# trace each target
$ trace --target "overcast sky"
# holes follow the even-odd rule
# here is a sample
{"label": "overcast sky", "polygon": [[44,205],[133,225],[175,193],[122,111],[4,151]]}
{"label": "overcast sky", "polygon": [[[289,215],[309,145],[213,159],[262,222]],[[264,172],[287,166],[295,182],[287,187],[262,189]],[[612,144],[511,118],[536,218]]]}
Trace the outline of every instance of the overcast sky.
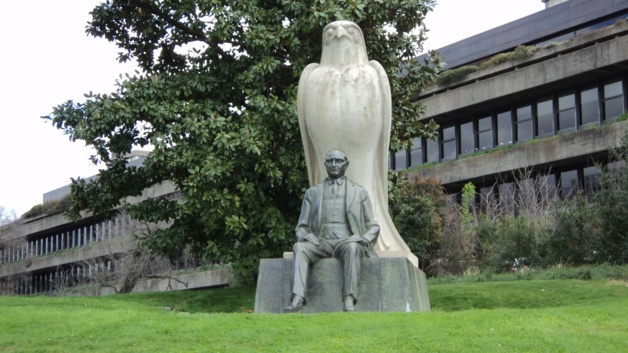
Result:
{"label": "overcast sky", "polygon": [[[114,83],[120,74],[134,72],[134,65],[117,63],[117,47],[103,39],[87,37],[84,30],[89,17],[89,11],[101,1],[89,0],[31,0],[5,2],[0,13],[0,42],[3,49],[0,55],[0,182],[0,206],[14,210],[18,216],[41,202],[44,193],[69,184],[71,177],[86,177],[96,174],[98,168],[90,164],[89,157],[92,153],[82,142],[70,142],[64,134],[39,117],[50,114],[53,107],[68,100],[84,101],[83,94],[92,91],[96,93],[108,93],[114,90]],[[541,10],[546,6],[540,0],[440,0],[434,11],[428,15],[426,23],[430,30],[426,49],[435,49]]]}

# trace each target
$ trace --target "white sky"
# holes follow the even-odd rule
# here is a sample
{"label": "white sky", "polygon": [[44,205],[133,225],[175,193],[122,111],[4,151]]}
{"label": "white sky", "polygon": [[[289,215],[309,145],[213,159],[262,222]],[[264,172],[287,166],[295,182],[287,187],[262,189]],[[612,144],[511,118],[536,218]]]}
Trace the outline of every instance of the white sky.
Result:
{"label": "white sky", "polygon": [[[5,2],[0,13],[0,42],[2,46],[0,63],[0,205],[21,215],[35,205],[41,203],[44,193],[69,184],[71,177],[88,177],[98,172],[88,159],[92,152],[81,142],[71,143],[66,136],[39,117],[50,114],[53,107],[68,100],[84,101],[83,94],[92,91],[96,93],[109,93],[114,90],[114,83],[120,74],[133,72],[135,68],[130,64],[121,64],[116,61],[118,49],[104,39],[88,37],[84,31],[91,9],[101,1],[94,0],[32,0]],[[426,49],[435,49],[544,9],[545,5],[539,0],[439,0],[434,12],[428,15],[426,23],[430,30]]]}

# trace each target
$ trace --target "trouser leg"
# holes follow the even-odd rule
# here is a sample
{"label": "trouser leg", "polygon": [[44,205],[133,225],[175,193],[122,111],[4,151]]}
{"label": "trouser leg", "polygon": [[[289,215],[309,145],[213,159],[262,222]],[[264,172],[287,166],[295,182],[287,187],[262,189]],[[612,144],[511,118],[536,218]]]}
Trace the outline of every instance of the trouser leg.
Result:
{"label": "trouser leg", "polygon": [[309,242],[298,242],[294,244],[293,251],[294,251],[293,260],[293,294],[305,298],[305,295],[307,287],[307,283],[310,266],[323,257],[330,257],[331,255],[328,249],[329,246],[323,243],[319,246]]}
{"label": "trouser leg", "polygon": [[353,242],[340,244],[336,250],[335,257],[339,258],[343,266],[343,275],[344,279],[343,290],[343,298],[349,295],[353,296],[355,302],[357,302],[358,294],[358,284],[361,266],[361,261],[364,254],[364,249],[360,244]]}

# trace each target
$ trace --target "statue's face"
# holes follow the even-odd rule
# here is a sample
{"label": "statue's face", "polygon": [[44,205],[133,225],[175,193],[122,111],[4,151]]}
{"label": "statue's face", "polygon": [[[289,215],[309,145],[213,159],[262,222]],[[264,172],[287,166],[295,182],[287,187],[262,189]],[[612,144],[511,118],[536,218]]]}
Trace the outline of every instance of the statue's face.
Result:
{"label": "statue's face", "polygon": [[326,154],[325,162],[325,166],[329,177],[334,179],[339,178],[345,175],[345,172],[349,165],[349,162],[346,156],[342,151],[333,150]]}

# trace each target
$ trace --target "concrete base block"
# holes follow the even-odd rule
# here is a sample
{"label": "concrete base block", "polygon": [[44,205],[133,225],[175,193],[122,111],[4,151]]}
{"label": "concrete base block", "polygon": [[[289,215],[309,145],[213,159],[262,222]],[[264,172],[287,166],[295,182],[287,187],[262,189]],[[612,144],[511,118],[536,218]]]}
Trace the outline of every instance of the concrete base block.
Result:
{"label": "concrete base block", "polygon": [[[385,258],[367,258],[363,259],[358,295],[358,302],[355,308],[357,312],[417,312],[430,311],[430,305],[425,274],[409,262],[406,258],[395,257]],[[262,259],[260,263],[255,303],[255,313],[283,313],[285,307],[290,304],[292,293],[292,259]],[[306,295],[306,304],[303,309],[302,313],[335,312],[343,310],[342,295],[342,265],[337,259],[331,258],[320,260],[312,267],[308,282],[308,291]]]}

